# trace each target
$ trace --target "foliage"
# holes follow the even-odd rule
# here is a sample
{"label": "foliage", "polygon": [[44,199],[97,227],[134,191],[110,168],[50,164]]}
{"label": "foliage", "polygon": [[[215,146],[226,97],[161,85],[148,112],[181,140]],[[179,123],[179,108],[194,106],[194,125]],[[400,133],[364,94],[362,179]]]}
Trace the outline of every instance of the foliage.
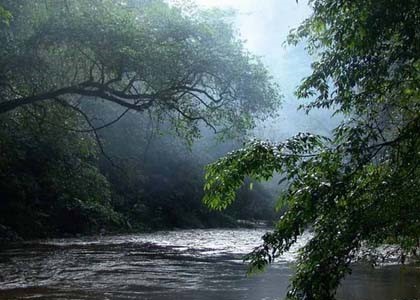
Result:
{"label": "foliage", "polygon": [[59,121],[63,124],[77,128],[80,121],[75,113],[62,106],[51,104],[24,109],[1,116],[0,135],[0,212],[0,224],[6,225],[14,229],[20,235],[24,237],[36,237],[69,233],[93,232],[105,226],[113,224],[117,227],[121,217],[110,207],[110,188],[107,181],[97,168],[97,148],[93,138],[90,134],[74,131],[68,132],[56,125]]}
{"label": "foliage", "polygon": [[9,11],[4,8],[4,7],[0,5],[0,24],[3,23],[2,25],[9,25],[10,19],[11,19],[11,15]]}
{"label": "foliage", "polygon": [[161,0],[124,2],[115,0],[31,1],[2,0],[2,4],[13,16],[9,27],[1,27],[0,34],[2,40],[0,62],[1,73],[0,82],[0,113],[12,110],[21,106],[48,100],[63,101],[74,107],[80,103],[99,99],[115,103],[129,110],[143,111],[150,110],[164,115],[189,139],[199,136],[198,126],[204,124],[218,131],[239,131],[253,127],[254,118],[263,118],[274,111],[279,99],[278,89],[259,59],[244,50],[225,14],[219,11],[184,10],[175,6],[170,6]]}
{"label": "foliage", "polygon": [[[210,216],[201,203],[202,162],[173,153],[174,147],[180,144],[178,138],[156,139],[156,146],[149,147],[151,136],[143,121],[148,115],[191,143],[205,127],[229,136],[242,133],[253,126],[255,119],[262,119],[271,114],[279,104],[279,91],[260,60],[246,51],[229,21],[229,14],[217,10],[201,11],[194,7],[182,4],[172,6],[161,0],[60,0],[29,1],[25,0],[0,0],[0,152],[1,200],[0,223],[12,228],[25,237],[93,232],[110,226],[127,229],[124,223],[140,225],[135,229],[181,226],[195,226]],[[192,223],[193,215],[200,215]],[[110,162],[108,152],[115,160]],[[128,121],[118,125],[125,117]]]}
{"label": "foliage", "polygon": [[[203,166],[209,161],[219,157],[219,153],[209,154],[207,145],[202,141],[195,142],[201,149],[191,151],[180,137],[156,134],[156,123],[151,123],[147,115],[129,113],[119,122],[108,128],[99,137],[106,156],[100,153],[93,132],[85,132],[82,118],[75,112],[59,104],[50,104],[23,108],[1,116],[0,137],[0,223],[14,231],[21,237],[29,238],[70,235],[105,231],[149,230],[175,228],[196,228],[220,226],[238,226],[235,219],[250,219],[271,217],[267,212],[270,205],[265,199],[272,199],[263,194],[265,202],[258,198],[261,194],[244,191],[238,204],[241,209],[224,212],[209,212],[202,203]],[[94,103],[87,111],[112,119],[116,112],[106,103],[101,105]],[[171,130],[171,124],[160,124],[161,131]],[[66,126],[73,129],[67,131]],[[254,190],[259,190],[258,184]]]}
{"label": "foliage", "polygon": [[[198,228],[219,226],[237,226],[236,219],[270,219],[273,215],[271,209],[273,201],[272,195],[268,195],[260,185],[256,184],[252,192],[244,188],[238,200],[238,207],[222,212],[209,212],[202,202],[203,169],[205,165],[228,151],[237,147],[238,143],[232,141],[220,143],[211,132],[204,131],[204,136],[191,146],[185,145],[182,138],[167,133],[172,131],[170,122],[158,122],[153,115],[133,113],[129,113],[117,123],[100,133],[104,143],[104,150],[119,168],[115,168],[106,158],[101,159],[100,168],[102,173],[106,175],[111,185],[112,197],[112,205],[114,209],[124,215],[134,229]],[[115,112],[106,104],[95,104],[88,110],[99,114],[106,119],[112,119]]]}
{"label": "foliage", "polygon": [[419,249],[420,225],[420,100],[419,96],[420,72],[420,3],[416,1],[381,0],[377,1],[350,1],[312,0],[313,15],[289,35],[289,42],[294,44],[302,40],[307,41],[309,51],[316,55],[316,60],[312,65],[312,74],[304,79],[297,91],[299,98],[315,97],[309,104],[301,107],[309,111],[320,108],[327,108],[343,115],[344,121],[335,129],[331,138],[306,134],[300,134],[281,143],[253,141],[240,150],[234,152],[207,167],[205,203],[212,208],[223,209],[233,201],[236,189],[241,186],[247,175],[259,180],[269,179],[275,171],[282,173],[289,184],[280,197],[279,206],[287,204],[287,211],[278,222],[274,230],[264,236],[264,244],[247,256],[251,269],[262,269],[289,248],[309,226],[314,230],[313,238],[300,250],[296,273],[288,294],[288,299],[332,299],[341,279],[351,271],[350,263],[356,259],[357,252],[365,242],[377,244],[391,242],[398,244],[406,255]]}

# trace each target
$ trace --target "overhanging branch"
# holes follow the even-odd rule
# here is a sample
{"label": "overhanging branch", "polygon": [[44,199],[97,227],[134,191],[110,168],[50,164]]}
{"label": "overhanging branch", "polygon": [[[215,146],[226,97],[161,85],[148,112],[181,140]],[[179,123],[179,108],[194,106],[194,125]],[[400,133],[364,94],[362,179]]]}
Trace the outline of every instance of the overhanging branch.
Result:
{"label": "overhanging branch", "polygon": [[75,95],[100,98],[106,100],[136,111],[143,111],[150,107],[156,99],[156,96],[152,94],[129,94],[112,89],[104,85],[97,83],[88,81],[79,85],[62,88],[54,91],[32,96],[24,97],[6,101],[0,103],[0,113],[5,113],[22,106],[48,100],[53,100],[60,97],[70,95]]}

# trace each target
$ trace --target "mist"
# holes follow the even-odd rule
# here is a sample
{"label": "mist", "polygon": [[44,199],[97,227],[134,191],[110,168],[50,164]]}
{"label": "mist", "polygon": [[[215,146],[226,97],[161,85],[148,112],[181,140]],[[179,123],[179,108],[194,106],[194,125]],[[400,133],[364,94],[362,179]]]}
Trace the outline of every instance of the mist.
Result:
{"label": "mist", "polygon": [[[71,234],[124,227],[130,230],[152,230],[170,228],[237,226],[237,220],[273,222],[279,214],[274,209],[278,194],[286,187],[278,185],[278,174],[267,184],[246,180],[246,184],[241,188],[235,204],[224,211],[211,211],[202,203],[205,168],[230,152],[242,148],[247,141],[257,139],[280,142],[301,132],[317,133],[328,136],[339,120],[331,117],[331,110],[314,110],[308,115],[297,107],[311,100],[297,100],[294,91],[304,77],[310,74],[312,58],[307,54],[304,42],[295,47],[284,44],[290,31],[311,15],[311,10],[305,1],[296,2],[292,1],[196,1],[196,13],[211,16],[204,17],[205,26],[214,27],[216,34],[212,36],[193,22],[201,23],[201,18],[191,21],[184,15],[170,16],[178,13],[167,4],[176,2],[155,1],[124,1],[122,8],[137,9],[148,21],[137,31],[141,34],[133,40],[141,42],[125,56],[125,48],[114,53],[114,35],[110,37],[107,58],[103,62],[106,68],[126,70],[124,75],[108,79],[111,84],[127,76],[127,87],[118,91],[110,97],[95,90],[103,81],[103,70],[90,69],[74,64],[74,76],[66,69],[61,70],[60,60],[66,58],[46,57],[44,64],[50,65],[59,85],[78,80],[78,76],[90,74],[88,84],[97,71],[98,83],[77,98],[64,96],[56,101],[64,107],[46,106],[50,109],[59,109],[56,120],[51,112],[44,121],[44,108],[33,106],[28,118],[42,125],[37,133],[31,132],[36,126],[27,126],[24,120],[4,119],[8,122],[18,122],[23,129],[14,131],[5,125],[4,136],[11,137],[10,151],[18,147],[21,134],[33,138],[26,146],[28,154],[24,165],[56,165],[41,154],[37,156],[38,162],[33,162],[32,143],[42,150],[51,140],[56,143],[57,157],[69,157],[64,167],[77,178],[79,171],[73,162],[80,161],[86,165],[86,177],[94,169],[93,178],[82,180],[93,190],[85,195],[78,194],[78,190],[60,190],[66,200],[55,207],[57,194],[44,194],[51,183],[36,189],[35,198],[44,199],[40,209],[58,218],[47,218],[31,231],[19,230],[18,234],[48,236],[51,230]],[[175,41],[191,33],[204,35],[200,47],[188,40],[187,48],[178,48],[170,42],[162,55],[153,48],[163,47],[160,39]],[[16,192],[12,190],[4,211],[11,209],[22,218],[5,218],[4,223],[12,227],[28,223],[30,208],[25,213],[12,204]],[[44,13],[57,14],[57,22],[50,25],[53,30],[62,24],[61,17],[67,8],[56,3],[44,6],[34,3],[30,9]],[[10,29],[20,35],[19,27],[32,28],[15,2],[9,2],[7,7],[16,15]],[[169,105],[163,102],[154,104],[152,100],[137,106],[130,103],[134,93],[146,98],[137,101],[162,97],[178,97]],[[90,195],[97,195],[95,202],[98,216],[92,219],[89,206],[80,205],[77,199],[84,198],[89,199]],[[137,66],[132,73],[129,66],[120,67],[119,61],[131,60],[131,52],[139,51],[139,57],[130,63]],[[37,186],[54,179],[42,180],[29,168],[23,171]],[[210,95],[234,95],[225,105],[217,106],[218,101]],[[97,42],[98,60],[102,60],[103,42],[101,37],[88,41],[88,48],[92,40]],[[52,127],[57,121],[75,125],[62,135],[63,124]],[[74,145],[81,152],[75,156],[71,147],[60,148],[60,143]],[[75,4],[75,10],[92,9],[87,3]],[[60,39],[73,38],[65,34],[51,37],[64,44]],[[24,196],[22,202],[32,207],[32,197]],[[109,93],[119,88],[106,85],[104,89]],[[180,28],[174,33],[170,25],[160,26],[166,22]],[[63,117],[61,110],[66,108],[74,111]],[[22,63],[22,78],[26,79],[26,65]],[[142,48],[152,40],[156,42],[153,47]],[[70,218],[66,216],[72,207],[77,207]],[[177,90],[177,86],[184,86],[188,85],[185,92]],[[122,55],[113,66],[106,65]],[[105,19],[99,15],[99,29]],[[193,60],[183,56],[185,51],[190,54]],[[81,51],[82,58],[88,56],[87,66],[91,58]],[[63,182],[69,179],[59,172]],[[99,185],[89,183],[93,180],[103,183]],[[27,56],[34,54],[29,46]],[[200,72],[204,69],[204,75],[190,75]],[[48,31],[39,34],[47,36],[52,34]],[[48,92],[52,87],[47,84],[44,88]],[[12,164],[9,173],[18,167]],[[39,134],[47,140],[38,141]],[[253,59],[256,55],[263,65]],[[35,192],[29,187],[27,195]],[[222,15],[217,9],[229,12]],[[207,78],[208,74],[217,74],[212,78]],[[186,18],[180,24],[177,18]],[[87,43],[83,39],[74,43]],[[185,4],[195,6],[194,1]],[[92,14],[100,13],[93,8]],[[236,57],[232,64],[230,56]],[[19,60],[8,64],[19,64]],[[33,89],[40,89],[39,83]],[[74,186],[69,183],[61,186]]]}
{"label": "mist", "polygon": [[[265,300],[296,299],[333,300],[419,299],[420,229],[420,195],[419,1],[245,0],[0,0],[0,300],[34,299],[81,300],[118,300],[139,299],[162,300]],[[288,34],[300,28],[295,36]]]}
{"label": "mist", "polygon": [[299,105],[310,102],[311,99],[304,100],[298,99],[294,94],[295,90],[302,80],[310,74],[312,58],[305,48],[305,44],[301,43],[296,46],[286,44],[287,37],[290,31],[298,27],[300,23],[310,16],[311,10],[306,1],[285,1],[267,0],[263,1],[245,0],[229,0],[225,1],[197,0],[197,4],[204,8],[216,8],[232,10],[234,14],[234,23],[248,50],[261,58],[275,80],[280,86],[281,92],[284,97],[282,106],[277,117],[269,119],[262,123],[249,134],[250,138],[268,139],[274,141],[283,140],[300,132],[308,132],[325,135],[330,135],[332,129],[341,121],[339,116],[333,117],[331,110],[313,110],[308,114],[303,110],[298,110]]}

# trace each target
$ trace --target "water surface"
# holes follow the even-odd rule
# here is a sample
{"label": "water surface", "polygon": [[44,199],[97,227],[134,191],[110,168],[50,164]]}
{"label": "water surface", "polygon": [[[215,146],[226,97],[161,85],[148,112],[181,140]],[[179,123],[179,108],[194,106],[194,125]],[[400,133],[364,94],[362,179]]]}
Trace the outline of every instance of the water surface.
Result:
{"label": "water surface", "polygon": [[[217,300],[250,299],[276,300],[284,297],[293,268],[296,248],[283,256],[263,274],[251,277],[246,277],[246,267],[241,258],[254,247],[261,243],[260,237],[265,233],[265,229],[255,229],[213,230],[188,230],[117,236],[46,240],[16,245],[0,250],[0,299],[110,299],[149,299],[154,300],[177,299]],[[358,299],[363,300],[420,299],[420,268],[389,266],[378,269],[357,265],[353,274],[346,279],[338,294],[340,300]],[[304,236],[296,246],[303,245],[308,237]]]}

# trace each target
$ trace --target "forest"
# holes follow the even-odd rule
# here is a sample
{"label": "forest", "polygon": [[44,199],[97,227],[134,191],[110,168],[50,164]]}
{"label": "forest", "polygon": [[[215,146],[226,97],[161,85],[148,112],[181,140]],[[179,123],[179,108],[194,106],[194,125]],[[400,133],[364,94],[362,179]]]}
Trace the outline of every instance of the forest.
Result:
{"label": "forest", "polygon": [[[305,51],[310,59],[309,73],[293,83],[293,94],[288,93],[288,82],[279,80],[265,58],[248,49],[250,44],[238,31],[238,17],[233,10],[217,7],[205,8],[192,1],[138,0],[0,0],[0,268],[14,270],[12,265],[2,265],[2,250],[29,241],[129,235],[133,236],[157,232],[177,247],[170,234],[199,233],[209,237],[215,228],[233,230],[239,236],[246,230],[265,225],[262,240],[244,253],[234,251],[228,255],[244,254],[250,275],[271,268],[297,247],[292,276],[284,297],[295,300],[351,299],[343,284],[360,262],[376,266],[386,262],[414,266],[414,274],[396,297],[420,297],[419,285],[420,232],[420,3],[416,0],[352,0],[329,0],[289,1],[297,7],[308,7],[310,11],[299,25],[289,31],[282,47],[296,47]],[[287,136],[287,123],[300,123],[290,118],[280,126],[274,121],[285,115],[290,101],[296,102],[308,125],[306,130]],[[147,241],[141,247],[166,254],[162,244]],[[270,124],[275,127],[275,138],[263,139]],[[312,118],[320,111],[324,111],[320,118],[323,129]],[[210,298],[179,295],[183,299],[214,299]],[[217,232],[216,244],[227,232]],[[1,293],[0,299],[20,299]],[[76,295],[68,295],[58,299],[76,299]],[[0,282],[7,282],[7,276],[0,275]]]}
{"label": "forest", "polygon": [[[211,213],[202,205],[203,166],[230,150],[239,147],[247,129],[252,128],[256,118],[265,118],[278,104],[278,89],[259,60],[245,51],[219,12],[197,13],[187,16],[178,8],[172,8],[160,1],[127,4],[99,1],[5,1],[3,11],[2,42],[1,139],[1,211],[0,222],[4,231],[13,230],[7,235],[30,238],[110,231],[149,230],[168,228],[234,226],[237,219],[259,220],[273,218],[271,194],[258,186],[251,192],[244,189],[238,205],[225,213]],[[140,25],[132,22],[134,13],[142,18]]]}

